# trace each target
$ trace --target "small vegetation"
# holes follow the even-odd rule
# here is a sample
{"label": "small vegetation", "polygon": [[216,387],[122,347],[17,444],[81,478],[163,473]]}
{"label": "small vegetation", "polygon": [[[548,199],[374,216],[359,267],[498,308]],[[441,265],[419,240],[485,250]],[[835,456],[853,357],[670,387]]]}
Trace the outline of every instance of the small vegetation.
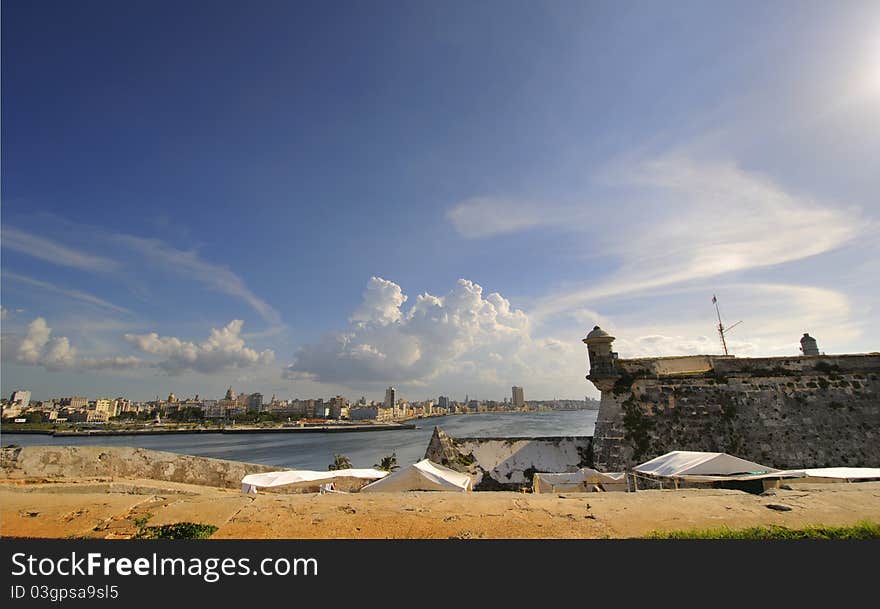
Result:
{"label": "small vegetation", "polygon": [[148,513],[144,515],[131,520],[139,529],[143,529],[146,525],[146,524],[153,515],[154,514]]}
{"label": "small vegetation", "polygon": [[338,454],[334,454],[334,462],[328,466],[328,470],[332,471],[346,469],[351,469],[352,465],[350,459],[344,455]]}
{"label": "small vegetation", "polygon": [[835,364],[830,364],[825,361],[820,361],[815,364],[814,369],[819,372],[827,374],[836,373],[842,372],[839,366]]}
{"label": "small vegetation", "polygon": [[374,464],[374,468],[384,471],[391,472],[399,468],[396,456],[396,452],[393,452],[390,456],[386,456],[382,458],[379,464]]}
{"label": "small vegetation", "polygon": [[737,539],[760,540],[797,540],[801,539],[820,540],[830,540],[834,539],[851,540],[880,539],[880,523],[868,521],[862,521],[852,526],[840,527],[813,525],[802,528],[789,528],[775,525],[754,527],[739,529],[731,529],[727,527],[673,531],[650,531],[645,538],[654,539]]}
{"label": "small vegetation", "polygon": [[615,394],[620,394],[625,393],[631,390],[632,385],[636,377],[624,369],[620,374],[613,387],[612,392]]}
{"label": "small vegetation", "polygon": [[476,460],[472,453],[466,455],[459,453],[456,457],[456,462],[461,465],[466,467],[470,466],[474,464]]}
{"label": "small vegetation", "polygon": [[204,539],[208,538],[219,528],[213,525],[187,522],[182,522],[167,525],[146,527],[142,528],[134,538],[137,539]]}
{"label": "small vegetation", "polygon": [[633,458],[638,461],[649,451],[651,442],[650,434],[655,424],[646,416],[640,407],[631,400],[627,400],[622,404],[624,413],[623,422],[626,439],[632,442],[633,448]]}

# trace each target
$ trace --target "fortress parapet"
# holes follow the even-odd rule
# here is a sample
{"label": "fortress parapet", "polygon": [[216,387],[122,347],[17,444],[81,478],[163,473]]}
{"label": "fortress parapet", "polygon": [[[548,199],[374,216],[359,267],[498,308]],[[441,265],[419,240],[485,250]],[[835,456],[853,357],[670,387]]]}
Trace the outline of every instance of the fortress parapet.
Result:
{"label": "fortress parapet", "polygon": [[809,341],[803,341],[807,355],[753,358],[716,355],[621,359],[612,350],[613,337],[597,326],[583,340],[588,349],[590,368],[587,378],[602,392],[593,441],[595,466],[602,471],[618,471],[673,450],[723,452],[778,468],[859,466],[880,468],[880,353],[828,355],[816,353]]}

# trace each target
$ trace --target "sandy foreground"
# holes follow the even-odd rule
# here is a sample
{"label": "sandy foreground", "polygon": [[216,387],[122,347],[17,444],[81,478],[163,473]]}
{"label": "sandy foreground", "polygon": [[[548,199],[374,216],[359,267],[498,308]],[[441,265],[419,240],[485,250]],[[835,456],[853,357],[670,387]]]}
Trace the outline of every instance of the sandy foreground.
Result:
{"label": "sandy foreground", "polygon": [[640,537],[653,530],[673,530],[727,526],[733,528],[761,525],[796,527],[812,524],[849,525],[867,519],[880,522],[880,482],[800,485],[756,495],[727,490],[652,490],[633,493],[584,493],[538,494],[506,492],[454,493],[425,492],[352,494],[289,494],[261,493],[252,499],[235,490],[144,479],[95,479],[56,480],[0,480],[0,537],[81,538],[128,538],[137,532],[136,519],[146,519],[148,525],[194,522],[218,526],[213,538],[614,538]]}

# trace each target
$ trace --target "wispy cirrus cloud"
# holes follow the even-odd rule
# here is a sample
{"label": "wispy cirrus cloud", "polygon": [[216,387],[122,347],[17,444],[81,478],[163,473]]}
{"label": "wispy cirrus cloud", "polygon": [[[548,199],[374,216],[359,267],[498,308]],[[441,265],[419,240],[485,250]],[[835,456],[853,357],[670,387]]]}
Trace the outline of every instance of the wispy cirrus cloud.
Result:
{"label": "wispy cirrus cloud", "polygon": [[104,257],[86,253],[73,248],[6,224],[2,229],[2,247],[57,265],[93,272],[104,272],[116,270],[120,266],[117,261]]}
{"label": "wispy cirrus cloud", "polygon": [[[583,242],[618,260],[618,265],[588,286],[551,293],[540,299],[531,314],[535,321],[591,304],[600,299],[644,291],[733,272],[782,264],[829,252],[863,235],[871,222],[858,209],[793,193],[768,177],[745,170],[730,161],[697,160],[685,153],[678,152],[614,166],[601,174],[602,192],[612,193],[617,205],[555,206],[549,211],[515,201],[493,199],[490,206],[481,199],[460,203],[449,213],[461,235],[472,238],[522,230],[540,225],[583,234]],[[468,233],[466,217],[473,221],[482,218],[482,227]]]}
{"label": "wispy cirrus cloud", "polygon": [[557,206],[540,205],[533,202],[519,201],[513,198],[493,197],[475,197],[460,202],[447,211],[446,216],[460,235],[466,238],[484,238],[519,232],[543,226],[561,226],[571,220],[571,215],[576,209]]}
{"label": "wispy cirrus cloud", "polygon": [[70,289],[58,286],[54,284],[4,270],[1,276],[7,279],[54,293],[63,295],[78,301],[104,309],[125,314],[133,313],[128,309],[117,305],[93,295],[79,290]]}
{"label": "wispy cirrus cloud", "polygon": [[146,238],[123,234],[116,234],[109,237],[115,242],[136,252],[146,261],[166,272],[195,281],[212,290],[229,295],[242,300],[254,309],[266,322],[275,326],[281,325],[281,317],[277,310],[251,291],[241,277],[226,267],[208,262],[202,259],[196,251],[179,249],[158,239]]}

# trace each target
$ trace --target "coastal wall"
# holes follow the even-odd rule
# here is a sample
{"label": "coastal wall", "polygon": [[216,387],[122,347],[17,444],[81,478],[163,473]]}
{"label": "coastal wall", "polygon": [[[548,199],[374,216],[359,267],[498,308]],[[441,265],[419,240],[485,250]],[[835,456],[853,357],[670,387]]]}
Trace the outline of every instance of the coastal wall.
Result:
{"label": "coastal wall", "polygon": [[5,479],[58,479],[107,478],[148,479],[225,488],[240,488],[242,478],[247,474],[279,471],[278,467],[199,457],[138,448],[119,447],[67,446],[32,446],[28,447],[3,447],[0,451],[0,471]]}
{"label": "coastal wall", "polygon": [[471,476],[474,490],[517,490],[531,486],[534,473],[549,473],[570,472],[592,465],[592,438],[587,436],[516,438],[452,438],[436,426],[424,458]]}
{"label": "coastal wall", "polygon": [[603,471],[620,471],[672,450],[725,452],[777,468],[851,466],[880,467],[880,354],[857,355],[742,358],[711,356],[623,360],[616,360],[614,373],[591,374],[590,378],[603,393],[594,436],[595,467]]}

